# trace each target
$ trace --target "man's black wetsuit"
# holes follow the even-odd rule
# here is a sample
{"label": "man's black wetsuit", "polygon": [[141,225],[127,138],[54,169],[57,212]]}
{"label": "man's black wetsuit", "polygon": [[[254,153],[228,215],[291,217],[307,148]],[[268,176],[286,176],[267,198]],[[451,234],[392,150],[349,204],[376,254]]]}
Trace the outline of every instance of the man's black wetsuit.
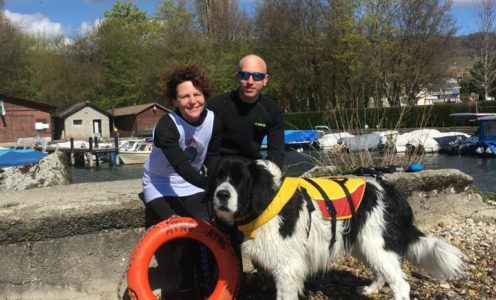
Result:
{"label": "man's black wetsuit", "polygon": [[223,129],[220,153],[222,155],[237,155],[246,157],[254,160],[261,158],[260,150],[264,136],[267,135],[268,153],[267,159],[282,167],[284,158],[284,119],[282,110],[276,103],[269,98],[262,95],[256,102],[251,104],[243,102],[239,96],[239,91],[235,90],[218,96],[210,100],[207,107],[214,112],[221,121]]}

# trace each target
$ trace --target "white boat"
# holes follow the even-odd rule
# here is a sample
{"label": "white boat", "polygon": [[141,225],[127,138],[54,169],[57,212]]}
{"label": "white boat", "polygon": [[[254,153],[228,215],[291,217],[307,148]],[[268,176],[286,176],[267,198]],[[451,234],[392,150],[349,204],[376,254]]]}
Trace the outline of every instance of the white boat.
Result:
{"label": "white boat", "polygon": [[392,137],[396,136],[398,132],[390,130],[378,131],[362,135],[355,136],[347,132],[331,133],[326,134],[318,140],[320,145],[321,150],[333,152],[339,152],[345,149],[352,152],[368,150],[369,151],[374,151],[378,149],[380,144],[385,143]]}
{"label": "white boat", "polygon": [[151,152],[153,144],[152,142],[140,142],[135,145],[133,143],[133,147],[129,149],[124,149],[124,148],[120,150],[119,155],[120,161],[124,164],[143,164],[149,156]]}
{"label": "white boat", "polygon": [[319,138],[318,140],[320,147],[321,150],[334,152],[338,152],[337,149],[339,149],[338,142],[342,140],[342,138],[348,137],[352,137],[354,136],[347,132],[340,132],[338,133],[328,133]]}
{"label": "white boat", "polygon": [[121,140],[119,141],[119,145],[118,147],[120,152],[127,151],[132,151],[136,150],[136,148],[144,142],[145,142],[145,139],[129,139],[127,140]]}
{"label": "white boat", "polygon": [[400,153],[404,152],[408,152],[412,149],[421,148],[422,152],[431,153],[438,152],[442,147],[442,145],[447,144],[455,140],[459,137],[468,137],[468,135],[464,133],[458,132],[447,132],[443,133],[438,131],[434,129],[420,129],[398,135],[395,142],[396,152]]}
{"label": "white boat", "polygon": [[325,125],[318,125],[314,127],[315,132],[316,130],[317,136],[318,138],[322,138],[325,134],[329,133],[330,131],[329,127]]}
{"label": "white boat", "polygon": [[351,152],[364,151],[372,151],[379,150],[378,146],[381,140],[381,136],[376,133],[366,133],[368,134],[359,135],[351,137],[346,137],[342,139],[343,144],[346,149]]}
{"label": "white boat", "polygon": [[395,152],[400,153],[411,152],[418,148],[422,152],[426,152],[430,153],[437,152],[446,145],[458,138],[468,138],[467,134],[459,132],[440,132],[434,129],[422,129],[400,134],[395,130],[376,131],[368,134],[354,136],[346,132],[336,133],[330,133],[325,135],[318,140],[322,150],[333,151],[344,148],[351,152],[362,151],[366,150],[371,151],[380,150],[384,152],[390,149]]}

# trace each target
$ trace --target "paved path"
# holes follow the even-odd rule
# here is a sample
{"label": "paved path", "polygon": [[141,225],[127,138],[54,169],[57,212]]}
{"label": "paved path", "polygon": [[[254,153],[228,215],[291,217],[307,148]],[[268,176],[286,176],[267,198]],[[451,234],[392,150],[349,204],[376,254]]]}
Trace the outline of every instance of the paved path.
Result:
{"label": "paved path", "polygon": [[21,191],[8,191],[0,192],[0,208],[8,203],[10,205],[14,203],[30,206],[35,205],[62,204],[87,202],[104,200],[119,197],[128,199],[133,197],[137,198],[137,194],[141,191],[141,179],[133,179],[129,180],[113,181],[91,183],[72,184],[61,186],[38,188]]}

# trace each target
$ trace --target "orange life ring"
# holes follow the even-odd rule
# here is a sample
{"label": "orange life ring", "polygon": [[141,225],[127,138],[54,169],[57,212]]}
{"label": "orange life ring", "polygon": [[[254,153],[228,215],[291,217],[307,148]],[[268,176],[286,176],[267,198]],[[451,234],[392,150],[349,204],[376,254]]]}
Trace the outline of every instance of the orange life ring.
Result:
{"label": "orange life ring", "polygon": [[167,220],[163,221],[149,229],[141,240],[133,248],[130,258],[130,263],[127,274],[128,294],[132,300],[156,300],[157,298],[153,293],[150,286],[148,276],[148,270],[152,257],[159,247],[173,239],[186,238],[197,240],[206,246],[213,254],[215,258],[218,270],[218,281],[208,300],[229,300],[234,298],[238,282],[238,271],[236,255],[232,249],[229,242],[220,231],[207,222],[186,217],[172,217]]}

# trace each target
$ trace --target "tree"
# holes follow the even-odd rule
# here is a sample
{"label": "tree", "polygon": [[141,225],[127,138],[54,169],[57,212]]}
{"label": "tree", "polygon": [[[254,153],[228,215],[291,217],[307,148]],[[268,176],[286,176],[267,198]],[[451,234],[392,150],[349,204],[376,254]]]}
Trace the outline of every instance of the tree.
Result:
{"label": "tree", "polygon": [[149,22],[146,13],[140,11],[137,6],[129,2],[121,3],[117,0],[112,9],[104,14],[106,18],[103,22],[96,30],[96,34],[95,38],[98,56],[98,63],[102,76],[104,84],[103,91],[103,96],[98,104],[105,108],[110,108],[142,103],[149,99],[142,99],[139,94],[142,68],[142,63],[147,45],[148,31]]}
{"label": "tree", "polygon": [[[156,44],[153,52],[154,60],[160,63],[164,74],[176,66],[194,63],[202,65],[210,70],[217,70],[223,67],[213,68],[210,67],[221,62],[225,56],[229,56],[229,51],[225,51],[214,53],[211,40],[204,28],[203,12],[197,10],[205,8],[198,5],[198,2],[185,0],[163,0],[159,7],[157,16],[160,26],[158,33],[159,40]],[[215,73],[213,78],[219,81],[219,74]],[[220,76],[226,76],[226,74],[221,74]]]}
{"label": "tree", "polygon": [[67,45],[64,43],[57,48],[50,44],[46,44],[38,43],[36,50],[31,52],[30,59],[30,68],[33,74],[31,83],[36,92],[36,98],[56,106],[61,110],[75,103],[90,101],[95,101],[99,99],[99,93],[102,88],[102,83],[100,73],[96,65],[88,59],[74,50],[81,44],[80,39],[71,44]]}
{"label": "tree", "polygon": [[31,73],[29,67],[28,55],[32,44],[32,40],[22,33],[20,29],[9,21],[4,15],[0,13],[0,89],[5,93],[26,97],[32,97],[34,92],[30,85],[30,81]]}
{"label": "tree", "polygon": [[[473,94],[477,94],[480,96],[482,96],[484,92],[481,87],[481,86],[476,84],[476,82],[470,73],[463,75],[463,77],[459,83],[461,89],[460,91],[461,95],[469,96]],[[476,99],[477,101],[480,99]]]}
{"label": "tree", "polygon": [[450,43],[456,30],[454,21],[449,14],[451,1],[429,0],[404,0],[400,1],[386,0],[366,0],[365,6],[367,25],[367,34],[372,50],[372,64],[375,70],[374,74],[379,82],[384,96],[386,96],[390,105],[398,107],[404,98],[408,104],[414,104],[416,95],[425,85],[439,77],[447,76],[443,73],[447,69],[444,63],[450,55]]}
{"label": "tree", "polygon": [[[356,15],[361,1],[333,0],[326,13],[327,25],[324,31],[325,40],[323,46],[325,50],[320,60],[324,70],[326,71],[321,78],[322,85],[326,88],[322,91],[322,95],[329,95],[330,99],[325,107],[362,108],[366,104],[365,97],[365,86],[369,85],[370,78],[369,65],[369,44],[364,34],[361,22]],[[331,84],[326,87],[327,81]]]}
{"label": "tree", "polygon": [[117,19],[122,20],[130,24],[138,24],[143,22],[147,20],[146,12],[140,12],[137,5],[133,5],[131,1],[124,2],[116,1],[110,11],[105,11],[104,14],[105,17],[111,19]]}
{"label": "tree", "polygon": [[476,60],[470,72],[477,85],[478,85],[482,88],[484,97],[483,100],[487,100],[490,95],[496,90],[496,30],[495,26],[496,16],[496,0],[482,0],[479,7],[476,11],[479,31],[474,49],[476,49]]}
{"label": "tree", "polygon": [[240,58],[249,53],[255,52],[257,42],[255,36],[253,22],[246,12],[240,10],[238,0],[192,0],[194,3],[192,10],[193,15],[198,17],[196,19],[203,44],[204,53],[199,62],[207,67],[214,82],[217,91],[222,92],[235,88],[236,84],[233,77],[236,66]]}
{"label": "tree", "polygon": [[208,37],[218,51],[224,51],[230,48],[237,40],[248,38],[249,36],[249,19],[246,14],[246,13],[239,11],[238,0],[195,0],[196,12],[200,17],[199,20],[203,31]]}
{"label": "tree", "polygon": [[204,58],[208,58],[208,51],[206,45],[206,40],[200,31],[199,16],[194,13],[194,6],[191,1],[181,0],[164,0],[159,6],[157,14],[157,18],[160,25],[157,31],[157,38],[156,42],[153,46],[153,56],[155,61],[161,66],[163,73],[167,72],[171,67],[202,61]]}
{"label": "tree", "polygon": [[267,0],[262,3],[258,9],[255,24],[256,35],[260,51],[269,64],[269,73],[273,76],[269,86],[269,93],[276,94],[285,109],[290,111],[317,110],[322,99],[320,76],[323,72],[320,58],[322,52],[321,37],[324,20],[323,12],[325,5],[322,1],[302,0]]}

